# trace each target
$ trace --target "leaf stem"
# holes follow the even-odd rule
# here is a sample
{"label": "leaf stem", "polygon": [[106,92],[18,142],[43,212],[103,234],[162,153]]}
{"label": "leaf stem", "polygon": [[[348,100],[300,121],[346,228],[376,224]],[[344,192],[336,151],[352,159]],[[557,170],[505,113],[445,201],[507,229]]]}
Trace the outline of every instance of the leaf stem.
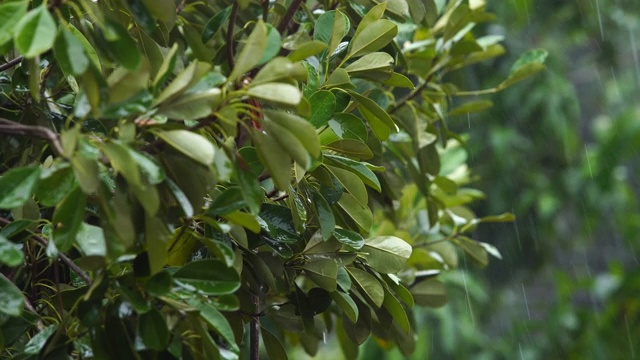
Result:
{"label": "leaf stem", "polygon": [[[260,321],[258,316],[252,316],[250,323],[250,360],[259,360],[260,358],[259,344],[260,330]],[[252,295],[254,304],[256,308],[256,313],[258,313],[260,301],[258,296]]]}

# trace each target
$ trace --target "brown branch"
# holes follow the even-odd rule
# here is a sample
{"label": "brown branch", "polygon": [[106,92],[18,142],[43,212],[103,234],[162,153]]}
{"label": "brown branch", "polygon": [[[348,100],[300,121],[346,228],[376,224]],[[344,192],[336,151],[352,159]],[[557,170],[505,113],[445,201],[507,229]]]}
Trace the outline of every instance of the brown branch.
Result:
{"label": "brown branch", "polygon": [[46,127],[40,126],[25,125],[2,118],[0,118],[0,133],[5,134],[21,136],[34,137],[48,140],[54,149],[60,156],[64,156],[64,151],[61,143],[58,134]]}
{"label": "brown branch", "polygon": [[293,0],[290,6],[287,10],[287,11],[279,23],[277,29],[281,35],[284,35],[284,32],[291,21],[296,12],[302,3],[302,0]]}
{"label": "brown branch", "polygon": [[233,38],[234,33],[233,32],[235,24],[237,19],[238,7],[238,1],[236,0],[232,3],[232,8],[229,20],[228,28],[226,36],[227,46],[228,63],[231,71],[235,67],[234,59],[234,51],[235,53]]}
{"label": "brown branch", "polygon": [[21,62],[23,59],[22,55],[11,60],[4,64],[0,65],[0,72],[7,70]]}
{"label": "brown branch", "polygon": [[268,19],[269,5],[269,0],[262,0],[263,13],[262,18],[263,16],[263,21],[266,23]]}
{"label": "brown branch", "polygon": [[[252,316],[250,323],[250,360],[259,360],[260,358],[259,344],[260,332],[260,319],[256,316]],[[258,312],[260,305],[260,300],[258,296],[252,295],[254,304],[256,308],[256,312]]]}
{"label": "brown branch", "polygon": [[402,107],[408,102],[412,100],[422,93],[426,87],[427,87],[433,76],[433,73],[427,77],[423,83],[416,88],[408,95],[397,103],[396,106],[389,110],[388,112],[392,114]]}
{"label": "brown branch", "polygon": [[[59,258],[61,262],[65,264],[68,268],[78,275],[88,286],[92,286],[92,281],[90,277],[77,265],[69,258],[63,253],[59,253]],[[48,240],[42,237],[32,233],[32,239],[34,240],[46,249],[48,246]],[[12,222],[10,220],[0,217],[0,223],[3,223],[4,225],[8,225]]]}

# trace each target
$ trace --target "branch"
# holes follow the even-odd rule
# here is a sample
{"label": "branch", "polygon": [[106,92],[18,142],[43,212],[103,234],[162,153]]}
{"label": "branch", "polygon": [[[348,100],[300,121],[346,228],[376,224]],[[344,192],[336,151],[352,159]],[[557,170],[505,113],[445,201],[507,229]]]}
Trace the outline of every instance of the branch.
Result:
{"label": "branch", "polygon": [[238,1],[234,1],[233,3],[229,21],[226,39],[227,45],[228,62],[231,70],[235,67],[234,61],[234,53],[233,30],[236,22],[238,10]]}
{"label": "branch", "polygon": [[[92,286],[92,281],[90,277],[77,265],[69,258],[63,253],[59,253],[59,258],[61,262],[65,264],[68,268],[78,275],[88,286]],[[46,249],[48,246],[48,240],[42,237],[35,234],[32,234],[31,238],[41,245]],[[8,226],[12,222],[7,219],[0,217],[0,222]]]}
{"label": "branch", "polygon": [[4,64],[0,65],[0,72],[7,70],[21,62],[23,59],[22,55],[11,60]]}
{"label": "branch", "polygon": [[277,29],[281,35],[284,35],[284,32],[289,24],[293,18],[294,15],[302,3],[302,0],[293,0],[290,6],[287,10],[287,11],[279,23]]}
{"label": "branch", "polygon": [[57,133],[46,127],[40,126],[23,125],[0,117],[0,133],[5,134],[41,138],[49,141],[54,149],[60,156],[64,156],[64,151]]}

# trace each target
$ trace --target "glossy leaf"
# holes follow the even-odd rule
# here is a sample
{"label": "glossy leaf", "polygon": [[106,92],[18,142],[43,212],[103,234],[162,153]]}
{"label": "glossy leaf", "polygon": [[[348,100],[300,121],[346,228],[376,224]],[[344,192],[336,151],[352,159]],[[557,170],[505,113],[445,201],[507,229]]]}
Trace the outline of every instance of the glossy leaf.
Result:
{"label": "glossy leaf", "polygon": [[303,267],[307,276],[322,288],[330,292],[336,290],[337,284],[336,280],[337,276],[338,267],[335,261],[330,259],[319,259],[317,260],[306,263]]}
{"label": "glossy leaf", "polygon": [[391,42],[397,34],[398,30],[397,26],[393,22],[383,19],[376,20],[369,24],[353,37],[347,58],[356,57],[371,53],[382,48]]}
{"label": "glossy leaf", "polygon": [[227,319],[214,307],[208,304],[202,303],[197,306],[200,313],[200,317],[205,321],[210,328],[222,337],[235,353],[239,352],[239,349],[236,343],[232,329]]}
{"label": "glossy leaf", "polygon": [[256,23],[254,28],[236,59],[234,68],[228,78],[228,81],[234,81],[257,65],[264,54],[267,46],[267,28],[263,21],[261,20]]}
{"label": "glossy leaf", "polygon": [[75,241],[78,233],[82,227],[86,201],[86,195],[82,192],[80,188],[76,188],[64,198],[64,200],[56,206],[53,216],[52,222],[54,227],[52,235],[52,239],[58,249],[64,252],[69,250]]}
{"label": "glossy leaf", "polygon": [[217,295],[230,294],[236,291],[240,285],[240,278],[234,269],[227,267],[224,262],[217,260],[210,259],[191,262],[185,265],[172,275],[177,282],[194,288],[196,290],[208,295]]}
{"label": "glossy leaf", "polygon": [[354,282],[358,287],[361,293],[369,299],[376,307],[380,308],[384,301],[384,290],[382,286],[378,280],[367,272],[358,269],[352,268],[348,268],[347,270]]}
{"label": "glossy leaf", "polygon": [[0,5],[0,46],[11,40],[16,26],[27,12],[29,2],[24,0],[20,1],[5,2]]}
{"label": "glossy leaf", "polygon": [[411,245],[399,238],[394,236],[379,236],[365,240],[365,244],[362,249],[363,255],[369,265],[376,270],[382,273],[395,273],[401,271],[404,267],[407,261],[411,255],[412,249]]}
{"label": "glossy leaf", "polygon": [[415,303],[421,306],[440,307],[447,303],[447,292],[445,286],[440,282],[436,280],[429,280],[424,280],[415,285],[410,288],[410,291],[413,296]]}
{"label": "glossy leaf", "polygon": [[2,274],[0,274],[0,313],[6,314],[12,316],[20,316],[24,305],[24,298],[22,292],[10,281]]}
{"label": "glossy leaf", "polygon": [[139,324],[139,336],[147,349],[157,350],[159,351],[164,349],[168,344],[170,339],[170,335],[165,318],[158,310],[152,309],[149,311],[140,315],[138,322]]}
{"label": "glossy leaf", "polygon": [[259,99],[281,104],[294,106],[299,104],[302,96],[298,88],[292,85],[284,83],[266,83],[250,87],[247,91],[248,95]]}
{"label": "glossy leaf", "polygon": [[29,166],[27,167],[14,168],[4,173],[0,178],[0,209],[11,209],[22,205],[30,198],[37,185],[38,180],[40,173],[40,167],[36,166]]}

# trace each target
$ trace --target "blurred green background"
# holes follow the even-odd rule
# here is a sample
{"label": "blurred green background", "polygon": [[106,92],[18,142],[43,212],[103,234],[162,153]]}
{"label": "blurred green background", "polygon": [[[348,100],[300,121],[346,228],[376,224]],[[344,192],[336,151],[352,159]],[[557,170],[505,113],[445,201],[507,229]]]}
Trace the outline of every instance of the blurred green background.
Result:
{"label": "blurred green background", "polygon": [[[492,261],[488,269],[478,269],[473,265],[444,275],[442,279],[448,284],[450,303],[443,308],[418,310],[419,346],[412,359],[627,359],[640,358],[640,210],[638,206],[640,163],[640,2],[636,0],[504,0],[490,2],[489,9],[497,15],[497,20],[478,31],[503,36],[508,54],[493,62],[477,66],[463,76],[469,88],[487,88],[499,83],[520,54],[531,48],[545,48],[550,52],[546,72],[491,97],[495,107],[469,118],[452,119],[450,125],[469,134],[470,165],[478,177],[477,187],[488,194],[487,201],[477,204],[476,213],[486,215],[512,211],[518,217],[515,223],[480,226],[473,238],[496,245],[502,253],[503,261]],[[398,351],[383,352],[373,339],[360,350],[361,359],[404,359]],[[338,346],[330,341],[318,358],[341,359]]]}

